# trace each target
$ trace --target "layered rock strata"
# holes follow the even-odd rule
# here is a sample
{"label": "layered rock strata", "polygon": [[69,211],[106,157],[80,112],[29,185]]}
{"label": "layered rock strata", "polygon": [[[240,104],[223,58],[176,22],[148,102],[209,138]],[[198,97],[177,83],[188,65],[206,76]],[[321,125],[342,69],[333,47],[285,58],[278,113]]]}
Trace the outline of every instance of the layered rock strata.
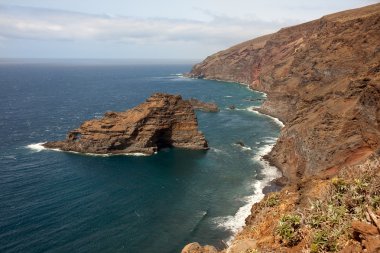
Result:
{"label": "layered rock strata", "polygon": [[71,151],[83,153],[106,154],[118,154],[137,153],[152,154],[163,148],[172,147],[201,150],[207,149],[208,145],[203,134],[198,129],[197,119],[192,106],[190,102],[182,99],[180,95],[173,95],[157,93],[149,98],[143,103],[134,108],[124,112],[106,112],[103,118],[86,121],[78,128],[69,132],[66,139],[62,141],[48,142],[43,145],[47,148],[56,148],[65,151]]}
{"label": "layered rock strata", "polygon": [[278,142],[268,157],[283,173],[291,181],[296,181],[300,178],[318,174],[322,171],[332,173],[341,166],[353,164],[378,150],[380,145],[380,3],[364,8],[337,13],[303,24],[282,29],[278,32],[251,40],[212,55],[193,67],[190,76],[197,78],[216,79],[244,83],[256,90],[266,92],[268,97],[260,111],[280,118],[285,124]]}

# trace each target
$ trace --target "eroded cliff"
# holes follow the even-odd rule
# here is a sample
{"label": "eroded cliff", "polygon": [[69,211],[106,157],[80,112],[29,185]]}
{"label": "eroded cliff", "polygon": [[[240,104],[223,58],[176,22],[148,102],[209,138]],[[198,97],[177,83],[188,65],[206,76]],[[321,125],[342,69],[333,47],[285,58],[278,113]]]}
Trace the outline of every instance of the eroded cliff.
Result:
{"label": "eroded cliff", "polygon": [[[244,83],[256,90],[265,92],[269,95],[260,110],[281,119],[285,125],[275,146],[267,158],[282,171],[288,183],[281,191],[268,195],[260,202],[254,205],[242,231],[237,234],[232,244],[222,251],[227,253],[252,252],[380,252],[380,31],[380,3],[362,8],[336,13],[308,23],[282,29],[278,32],[249,41],[212,55],[194,67],[189,75],[195,78],[216,79]],[[181,252],[186,253],[203,253],[210,249],[196,244],[191,244]]]}
{"label": "eroded cliff", "polygon": [[44,146],[48,148],[57,148],[61,150],[78,152],[83,153],[106,154],[120,154],[137,153],[152,154],[162,148],[173,147],[202,150],[208,148],[207,142],[204,136],[198,129],[197,119],[192,106],[190,102],[182,99],[180,95],[173,95],[157,93],[150,97],[143,103],[134,108],[124,112],[106,112],[103,118],[86,121],[78,128],[69,132],[66,139],[62,141],[50,142],[45,143]]}
{"label": "eroded cliff", "polygon": [[208,57],[202,62],[194,66],[190,74],[193,77],[224,80],[245,83],[253,89],[266,92],[269,96],[262,106],[261,111],[279,118],[285,122],[285,126],[275,147],[268,157],[277,167],[281,168],[285,176],[292,181],[302,177],[314,175],[323,171],[332,172],[340,166],[352,164],[367,157],[380,148],[380,3],[367,7],[326,16],[318,20],[295,26],[282,29],[278,32],[243,43]]}

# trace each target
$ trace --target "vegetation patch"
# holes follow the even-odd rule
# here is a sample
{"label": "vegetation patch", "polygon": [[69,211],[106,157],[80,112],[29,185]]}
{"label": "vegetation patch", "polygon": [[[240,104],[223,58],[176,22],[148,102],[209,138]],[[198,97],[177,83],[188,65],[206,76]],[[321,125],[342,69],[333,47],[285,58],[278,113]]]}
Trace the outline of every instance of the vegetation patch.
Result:
{"label": "vegetation patch", "polygon": [[[292,247],[298,244],[301,240],[307,239],[302,243],[308,243],[310,248],[310,253],[327,252],[335,252],[341,250],[346,245],[349,240],[354,240],[352,225],[353,220],[370,224],[372,221],[369,214],[371,209],[380,214],[380,163],[376,159],[375,162],[365,164],[360,166],[350,167],[343,170],[335,177],[330,180],[325,196],[319,199],[310,200],[310,204],[298,214],[291,214],[285,215],[280,219],[275,233],[281,238],[280,243],[286,247]],[[301,231],[307,234],[306,238]]]}
{"label": "vegetation patch", "polygon": [[279,204],[280,203],[279,194],[277,193],[273,193],[271,194],[270,194],[267,198],[265,202],[265,206],[268,207],[273,207]]}
{"label": "vegetation patch", "polygon": [[301,240],[302,239],[300,230],[301,222],[301,216],[300,216],[296,214],[292,214],[290,215],[284,215],[280,220],[277,230],[278,235],[281,237],[282,243],[288,246],[293,246],[298,244]]}

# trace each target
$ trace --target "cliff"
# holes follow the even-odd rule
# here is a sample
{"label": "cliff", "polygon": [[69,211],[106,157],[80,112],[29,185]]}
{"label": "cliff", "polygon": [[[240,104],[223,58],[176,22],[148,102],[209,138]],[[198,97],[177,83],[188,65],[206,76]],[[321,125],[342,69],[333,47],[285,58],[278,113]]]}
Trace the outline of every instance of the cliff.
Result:
{"label": "cliff", "polygon": [[[253,206],[251,216],[246,219],[246,226],[225,252],[328,252],[332,251],[353,252],[380,252],[380,227],[376,228],[379,223],[380,204],[376,204],[380,191],[380,166],[379,162],[380,150],[380,3],[366,7],[325,16],[320,19],[299,25],[281,29],[280,31],[245,42],[210,56],[200,63],[194,66],[189,75],[195,78],[215,79],[243,83],[255,90],[266,92],[269,96],[260,109],[264,113],[280,118],[285,125],[273,150],[267,155],[267,159],[281,170],[288,184],[284,189],[277,193],[266,196],[263,201]],[[182,252],[206,252],[201,246],[193,245],[195,250]],[[371,226],[372,235],[361,228]],[[353,220],[359,221],[354,225]]]}
{"label": "cliff", "polygon": [[69,132],[66,139],[62,141],[50,142],[45,143],[44,146],[48,148],[55,148],[66,151],[71,151],[83,153],[106,154],[118,154],[137,153],[152,154],[156,152],[161,148],[172,147],[203,150],[208,148],[207,142],[204,136],[198,129],[197,119],[190,101],[182,100],[181,96],[157,93],[149,98],[143,103],[134,108],[124,112],[106,112],[103,118],[90,120],[85,122],[78,128]]}
{"label": "cliff", "polygon": [[267,92],[268,98],[262,106],[261,111],[279,118],[284,122],[285,126],[275,147],[268,157],[271,162],[282,170],[284,175],[291,181],[295,181],[304,176],[316,175],[323,171],[329,173],[341,166],[353,164],[378,150],[380,146],[380,111],[380,3],[367,7],[326,16],[318,20],[295,26],[282,29],[279,32],[254,39],[207,57],[204,61],[194,66],[190,74],[192,77],[223,80],[244,83],[256,90]]}

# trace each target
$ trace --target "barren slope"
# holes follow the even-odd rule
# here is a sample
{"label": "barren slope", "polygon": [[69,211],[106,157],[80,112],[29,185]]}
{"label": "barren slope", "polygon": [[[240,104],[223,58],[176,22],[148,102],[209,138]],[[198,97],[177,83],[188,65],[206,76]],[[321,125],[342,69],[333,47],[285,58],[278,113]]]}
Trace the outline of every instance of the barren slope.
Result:
{"label": "barren slope", "polygon": [[284,175],[293,182],[302,177],[323,173],[334,174],[340,166],[358,163],[379,150],[380,144],[380,3],[363,8],[346,11],[326,16],[314,21],[283,29],[276,33],[251,40],[210,56],[202,62],[194,66],[190,75],[197,78],[217,79],[245,83],[254,89],[268,93],[268,99],[260,110],[284,120],[285,126],[275,147],[268,157],[272,162],[282,170]]}

